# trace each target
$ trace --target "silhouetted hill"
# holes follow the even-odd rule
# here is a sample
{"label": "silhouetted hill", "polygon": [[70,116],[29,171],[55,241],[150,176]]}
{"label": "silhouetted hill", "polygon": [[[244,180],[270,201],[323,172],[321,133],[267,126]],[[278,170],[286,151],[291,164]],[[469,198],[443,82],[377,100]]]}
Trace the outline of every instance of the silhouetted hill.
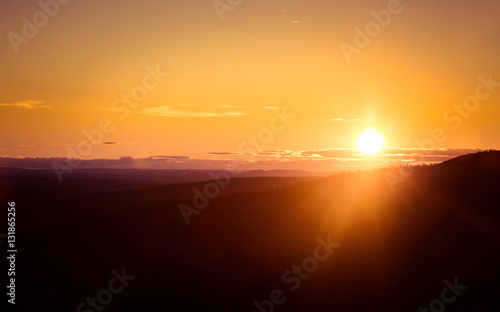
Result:
{"label": "silhouetted hill", "polygon": [[444,162],[440,166],[454,166],[458,169],[459,168],[466,168],[470,170],[496,170],[500,169],[500,151],[491,151],[487,152],[482,152],[460,156]]}
{"label": "silhouetted hill", "polygon": [[[16,201],[18,212],[19,276],[19,303],[25,310],[58,311],[76,311],[78,305],[107,287],[113,269],[120,270],[125,266],[127,274],[136,276],[122,292],[115,295],[104,311],[259,311],[253,302],[267,302],[276,288],[282,291],[281,303],[273,311],[416,311],[433,303],[437,312],[442,301],[446,311],[498,311],[500,247],[500,171],[497,152],[488,152],[457,158],[439,165],[418,167],[391,189],[386,179],[387,173],[398,173],[398,167],[357,173],[344,173],[322,178],[247,178],[235,179],[196,214],[192,215],[188,226],[179,210],[179,204],[193,205],[193,188],[203,191],[209,181],[169,185],[147,185],[143,188],[106,189],[78,196],[72,193],[59,197],[57,186],[47,187],[42,195],[25,180],[0,194],[3,201]],[[321,240],[340,244],[327,259],[313,261],[327,256],[325,249],[317,250]],[[454,282],[468,288],[443,291],[447,286],[443,281]],[[82,179],[82,187],[89,189],[89,180]]]}

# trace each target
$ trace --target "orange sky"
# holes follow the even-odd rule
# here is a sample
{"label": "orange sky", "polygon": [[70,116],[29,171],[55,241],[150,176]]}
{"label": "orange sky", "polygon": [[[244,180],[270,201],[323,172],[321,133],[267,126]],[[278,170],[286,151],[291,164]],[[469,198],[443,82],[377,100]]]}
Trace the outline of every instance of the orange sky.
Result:
{"label": "orange sky", "polygon": [[[66,157],[68,145],[75,149],[80,142],[90,141],[81,131],[98,129],[101,120],[108,120],[114,130],[103,134],[102,141],[110,144],[92,144],[91,152],[80,157],[85,159],[173,155],[195,157],[212,152],[238,152],[242,142],[260,133],[283,108],[295,116],[282,131],[275,133],[262,149],[299,152],[314,149],[320,150],[354,148],[356,133],[367,124],[373,124],[384,133],[388,146],[400,148],[417,148],[416,140],[429,139],[435,128],[441,128],[447,136],[435,148],[500,148],[500,86],[483,86],[479,77],[500,83],[500,24],[498,20],[500,1],[435,1],[427,0],[401,1],[248,1],[222,13],[222,21],[212,1],[101,1],[89,0],[54,5],[56,1],[46,1],[53,16],[44,21],[42,8],[34,1],[3,2],[0,12],[1,39],[0,102],[0,157]],[[355,26],[363,30],[376,19],[370,11],[388,10],[397,8],[368,44],[347,58],[340,46],[347,44],[355,47]],[[447,111],[471,96],[476,96],[478,87],[482,98],[477,107],[458,119],[459,113]],[[146,97],[132,106],[128,115],[122,119],[123,97],[135,92],[135,98]],[[24,23],[38,17],[35,35]]]}

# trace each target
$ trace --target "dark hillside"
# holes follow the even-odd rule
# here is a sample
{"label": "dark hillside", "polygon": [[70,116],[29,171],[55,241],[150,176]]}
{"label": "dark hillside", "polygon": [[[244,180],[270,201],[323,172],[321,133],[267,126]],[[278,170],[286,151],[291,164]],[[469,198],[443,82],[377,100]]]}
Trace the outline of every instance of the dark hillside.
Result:
{"label": "dark hillside", "polygon": [[[202,188],[204,183],[195,185],[185,184],[138,190],[103,190],[86,198],[67,196],[59,202],[56,195],[36,202],[25,188],[21,197],[13,196],[19,208],[19,248],[23,250],[19,260],[19,297],[26,310],[76,311],[78,304],[107,285],[113,269],[126,268],[127,273],[136,277],[103,311],[258,311],[253,302],[269,300],[272,291],[279,288],[286,298],[273,311],[417,311],[433,302],[437,310],[446,281],[468,286],[456,294],[454,302],[445,304],[446,311],[498,311],[500,247],[500,172],[498,151],[460,157],[439,165],[419,167],[391,192],[384,175],[389,169],[358,173],[348,173],[272,186],[272,178],[250,178],[235,182],[251,190],[253,184],[271,186],[244,192],[227,192],[215,198],[186,225],[178,208],[179,202],[189,203],[190,198],[179,200],[173,194],[189,193],[194,186]],[[311,257],[326,255],[315,253],[321,240],[340,244],[328,258],[313,264]],[[156,192],[168,192],[171,187],[172,197],[155,196]],[[294,264],[303,267],[300,273],[292,273]],[[13,200],[2,194],[3,201]],[[272,311],[268,306],[261,311]]]}

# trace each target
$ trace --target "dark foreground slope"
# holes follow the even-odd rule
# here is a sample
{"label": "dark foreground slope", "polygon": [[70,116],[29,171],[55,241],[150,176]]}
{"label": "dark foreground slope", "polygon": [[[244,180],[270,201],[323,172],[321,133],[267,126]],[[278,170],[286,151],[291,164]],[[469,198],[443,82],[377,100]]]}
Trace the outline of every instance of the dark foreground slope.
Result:
{"label": "dark foreground slope", "polygon": [[[272,178],[231,181],[248,189],[268,182],[267,191],[255,187],[249,192],[226,192],[215,198],[186,225],[178,207],[179,203],[191,204],[192,188],[203,189],[205,183],[158,187],[152,194],[150,189],[103,191],[86,196],[58,196],[57,188],[45,190],[44,196],[34,197],[35,190],[10,188],[1,195],[3,202],[16,201],[18,241],[17,278],[17,309],[25,311],[76,311],[81,302],[80,311],[233,311],[259,311],[254,302],[263,306],[260,311],[415,311],[432,306],[434,311],[498,311],[500,247],[500,152],[490,152],[455,159],[436,166],[416,168],[413,174],[396,184],[394,193],[385,179],[397,169],[345,174],[305,181],[282,187],[285,183],[270,185]],[[124,267],[125,273],[136,277],[110,299],[108,289],[121,285],[111,283],[114,269],[120,273]],[[86,298],[100,297],[93,309]],[[270,307],[271,298],[280,303]]]}

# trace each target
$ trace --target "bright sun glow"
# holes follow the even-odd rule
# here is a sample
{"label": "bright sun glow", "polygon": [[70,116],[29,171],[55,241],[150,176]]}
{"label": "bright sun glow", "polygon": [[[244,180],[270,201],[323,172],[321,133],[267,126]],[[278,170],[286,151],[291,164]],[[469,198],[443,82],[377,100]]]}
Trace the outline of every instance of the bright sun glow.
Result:
{"label": "bright sun glow", "polygon": [[373,126],[369,126],[360,131],[356,139],[356,145],[359,150],[367,154],[374,154],[378,153],[386,146],[386,142],[383,134]]}

